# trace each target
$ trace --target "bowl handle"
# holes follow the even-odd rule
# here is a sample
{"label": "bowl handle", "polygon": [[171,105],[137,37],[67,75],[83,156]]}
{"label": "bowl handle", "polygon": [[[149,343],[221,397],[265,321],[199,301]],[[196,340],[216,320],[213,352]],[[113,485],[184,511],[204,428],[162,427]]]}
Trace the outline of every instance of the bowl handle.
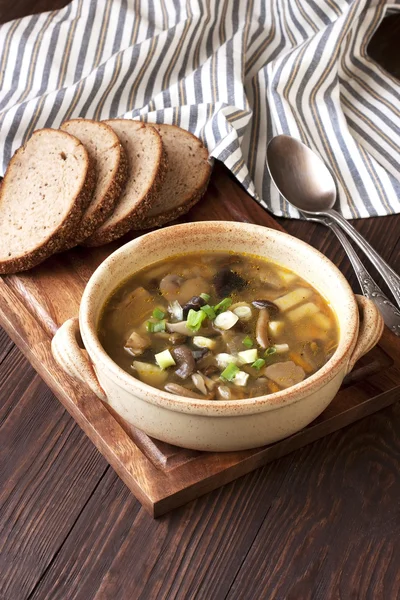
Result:
{"label": "bowl handle", "polygon": [[61,368],[69,375],[73,378],[88,385],[91,390],[103,401],[107,400],[106,395],[98,380],[93,367],[89,359],[83,352],[84,347],[80,332],[78,318],[71,318],[64,323],[57,331],[53,338],[51,346],[53,357]]}
{"label": "bowl handle", "polygon": [[360,315],[360,324],[357,342],[347,368],[347,374],[351,371],[357,361],[377,344],[382,335],[384,327],[384,322],[380,312],[371,300],[361,295],[355,295]]}

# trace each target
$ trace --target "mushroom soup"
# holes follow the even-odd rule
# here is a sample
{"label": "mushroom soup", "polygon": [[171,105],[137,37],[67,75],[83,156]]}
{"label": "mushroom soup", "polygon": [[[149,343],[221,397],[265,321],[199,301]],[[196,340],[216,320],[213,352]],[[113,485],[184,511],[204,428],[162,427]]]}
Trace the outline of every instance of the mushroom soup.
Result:
{"label": "mushroom soup", "polygon": [[320,369],[334,353],[338,342],[338,328],[335,316],[326,300],[311,286],[294,272],[257,256],[224,252],[184,254],[155,263],[132,276],[111,295],[104,307],[99,324],[99,338],[106,352],[125,371],[149,385],[185,397],[222,400],[251,398],[279,391],[300,382]]}

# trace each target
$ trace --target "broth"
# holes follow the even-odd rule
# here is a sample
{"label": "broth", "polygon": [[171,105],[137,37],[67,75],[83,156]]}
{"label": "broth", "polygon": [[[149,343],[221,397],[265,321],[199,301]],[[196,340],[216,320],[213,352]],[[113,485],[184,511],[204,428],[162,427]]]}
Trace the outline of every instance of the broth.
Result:
{"label": "broth", "polygon": [[104,306],[98,327],[99,338],[106,352],[126,372],[152,386],[182,396],[205,399],[225,400],[249,398],[276,392],[300,382],[320,369],[334,353],[338,342],[338,328],[335,316],[327,302],[313,287],[295,273],[263,258],[245,254],[202,252],[176,256],[150,265],[127,280],[113,293]]}

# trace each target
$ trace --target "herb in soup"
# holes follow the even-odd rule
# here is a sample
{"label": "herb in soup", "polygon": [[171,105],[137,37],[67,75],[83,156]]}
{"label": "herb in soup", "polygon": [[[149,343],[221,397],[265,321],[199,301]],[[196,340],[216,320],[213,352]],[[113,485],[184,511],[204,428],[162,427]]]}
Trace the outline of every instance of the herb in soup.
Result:
{"label": "herb in soup", "polygon": [[257,256],[205,252],[181,255],[154,264],[137,273],[116,290],[104,307],[99,326],[99,337],[106,352],[122,368],[145,383],[177,395],[199,399],[230,400],[249,398],[276,392],[301,382],[322,367],[334,353],[338,343],[338,329],[335,317],[327,301],[310,285],[294,272]]}

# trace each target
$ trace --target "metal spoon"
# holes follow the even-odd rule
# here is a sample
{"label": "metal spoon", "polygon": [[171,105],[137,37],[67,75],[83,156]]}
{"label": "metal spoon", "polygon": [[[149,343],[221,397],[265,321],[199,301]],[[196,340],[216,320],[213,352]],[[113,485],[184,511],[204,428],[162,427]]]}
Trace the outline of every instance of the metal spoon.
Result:
{"label": "metal spoon", "polygon": [[362,263],[346,236],[336,224],[328,219],[316,217],[311,217],[309,220],[324,224],[333,231],[341,243],[354,269],[364,296],[372,300],[380,311],[387,327],[396,335],[400,337],[400,312],[397,308],[384,294]]}
{"label": "metal spoon", "polygon": [[338,224],[360,247],[385,280],[397,303],[400,307],[400,278],[395,272],[352,225],[337,212],[333,208],[336,201],[336,188],[332,175],[322,160],[310,149],[298,140],[286,135],[280,135],[273,138],[270,142],[267,149],[267,162],[270,174],[281,195],[307,217],[323,217]]}

